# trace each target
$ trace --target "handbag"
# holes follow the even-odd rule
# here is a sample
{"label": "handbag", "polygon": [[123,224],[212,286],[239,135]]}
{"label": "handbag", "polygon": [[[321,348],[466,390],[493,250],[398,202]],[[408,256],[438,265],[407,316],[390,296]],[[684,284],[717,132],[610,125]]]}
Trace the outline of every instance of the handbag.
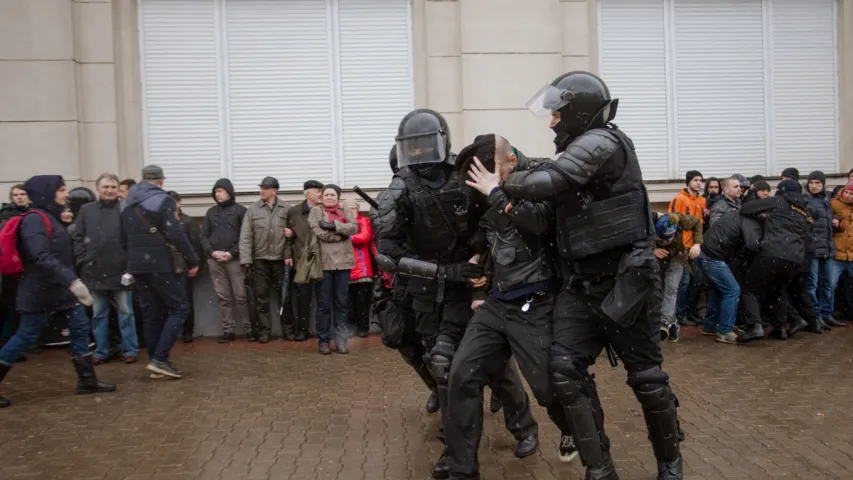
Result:
{"label": "handbag", "polygon": [[303,251],[301,256],[298,261],[296,267],[296,273],[293,281],[297,284],[310,284],[320,282],[323,278],[323,269],[320,248],[320,244],[316,236],[313,236]]}
{"label": "handbag", "polygon": [[138,205],[134,209],[138,216],[149,231],[163,241],[170,251],[172,258],[173,269],[175,274],[182,275],[188,271],[186,260],[182,254],[178,251],[176,247],[167,241],[157,228],[152,226],[139,207]]}

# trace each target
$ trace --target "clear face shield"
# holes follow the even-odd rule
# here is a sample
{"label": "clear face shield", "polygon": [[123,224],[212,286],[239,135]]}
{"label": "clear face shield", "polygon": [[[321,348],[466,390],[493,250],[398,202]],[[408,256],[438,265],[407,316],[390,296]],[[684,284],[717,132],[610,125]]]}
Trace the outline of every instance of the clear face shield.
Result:
{"label": "clear face shield", "polygon": [[446,139],[444,135],[437,131],[429,133],[400,137],[396,140],[398,163],[399,168],[409,166],[434,164],[444,162],[446,155]]}
{"label": "clear face shield", "polygon": [[543,117],[550,116],[552,112],[560,109],[568,105],[572,99],[572,93],[566,90],[560,89],[549,84],[540,89],[526,104],[527,107],[534,115]]}

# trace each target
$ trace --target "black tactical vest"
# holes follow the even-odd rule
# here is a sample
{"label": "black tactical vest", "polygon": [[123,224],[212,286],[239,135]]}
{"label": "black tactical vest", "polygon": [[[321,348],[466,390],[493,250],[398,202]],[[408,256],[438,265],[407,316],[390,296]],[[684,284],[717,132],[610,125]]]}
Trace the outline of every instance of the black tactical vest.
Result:
{"label": "black tactical vest", "polygon": [[476,226],[472,223],[469,198],[461,187],[457,170],[451,170],[450,177],[440,188],[433,189],[424,184],[418,175],[409,168],[403,168],[395,175],[405,180],[412,209],[411,221],[401,226],[409,244],[420,259],[446,263],[454,261],[465,261],[465,258],[452,258],[455,250],[466,245]]}

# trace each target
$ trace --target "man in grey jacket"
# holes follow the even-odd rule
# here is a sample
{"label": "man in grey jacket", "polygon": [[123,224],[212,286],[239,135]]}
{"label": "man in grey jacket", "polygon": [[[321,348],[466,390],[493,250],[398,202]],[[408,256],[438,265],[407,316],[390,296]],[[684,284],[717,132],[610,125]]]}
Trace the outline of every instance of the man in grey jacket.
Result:
{"label": "man in grey jacket", "polygon": [[741,209],[741,196],[742,188],[738,179],[731,177],[722,181],[723,196],[719,200],[715,202],[711,208],[710,213],[709,227],[726,213],[730,211],[736,211]]}
{"label": "man in grey jacket", "polygon": [[[293,236],[288,226],[288,210],[292,207],[277,198],[279,183],[274,177],[265,177],[260,185],[260,200],[250,205],[247,210],[242,224],[239,243],[240,263],[248,271],[254,291],[257,310],[260,324],[253,327],[261,343],[268,343],[271,335],[271,323],[269,302],[272,294],[278,295],[281,291],[283,281],[285,264],[292,264],[292,259],[285,259],[285,249],[288,236]],[[285,338],[291,342],[294,338],[294,320],[291,308],[284,308],[281,318],[282,332]]]}

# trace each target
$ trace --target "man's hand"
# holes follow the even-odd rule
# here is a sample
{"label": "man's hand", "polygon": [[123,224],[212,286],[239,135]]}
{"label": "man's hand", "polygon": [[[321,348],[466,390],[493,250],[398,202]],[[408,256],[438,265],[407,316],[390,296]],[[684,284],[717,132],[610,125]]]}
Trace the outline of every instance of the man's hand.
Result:
{"label": "man's hand", "polygon": [[840,220],[837,218],[833,218],[832,221],[832,225],[834,228],[838,228],[840,224]]}
{"label": "man's hand", "polygon": [[474,288],[480,288],[486,285],[488,280],[487,281],[487,277],[484,276],[479,278],[471,280],[471,283]]}
{"label": "man's hand", "polygon": [[447,266],[445,273],[447,281],[451,282],[472,284],[472,280],[481,278],[484,274],[483,268],[479,265],[468,263],[455,263]]}
{"label": "man's hand", "polygon": [[290,259],[285,259],[283,264],[291,266],[293,265],[293,260],[291,257]]}
{"label": "man's hand", "polygon": [[233,259],[233,255],[229,252],[222,252],[222,263],[226,263],[231,261]]}
{"label": "man's hand", "polygon": [[294,234],[293,230],[289,228],[285,228],[284,231],[285,237],[288,238],[293,238]]}
{"label": "man's hand", "polygon": [[484,302],[484,300],[474,300],[473,302],[472,300],[471,308],[475,313]]}
{"label": "man's hand", "polygon": [[701,251],[701,245],[697,244],[695,244],[690,248],[689,253],[689,257],[690,259],[694,259],[698,257],[700,255]]}
{"label": "man's hand", "polygon": [[710,214],[710,210],[708,208],[704,208],[703,211],[705,216],[711,215]]}
{"label": "man's hand", "polygon": [[474,161],[468,173],[471,180],[466,180],[467,185],[475,189],[484,195],[488,196],[494,188],[498,187],[500,183],[500,179],[498,175],[487,170],[481,163],[477,157],[474,157]]}
{"label": "man's hand", "polygon": [[191,268],[188,272],[188,274],[189,278],[193,278],[197,275],[199,268],[198,266]]}
{"label": "man's hand", "polygon": [[335,224],[333,223],[322,220],[318,222],[318,226],[322,229],[328,231],[335,232],[336,230]]}
{"label": "man's hand", "polygon": [[665,249],[659,248],[655,248],[654,253],[657,259],[661,260],[666,258],[670,255],[669,254]]}

